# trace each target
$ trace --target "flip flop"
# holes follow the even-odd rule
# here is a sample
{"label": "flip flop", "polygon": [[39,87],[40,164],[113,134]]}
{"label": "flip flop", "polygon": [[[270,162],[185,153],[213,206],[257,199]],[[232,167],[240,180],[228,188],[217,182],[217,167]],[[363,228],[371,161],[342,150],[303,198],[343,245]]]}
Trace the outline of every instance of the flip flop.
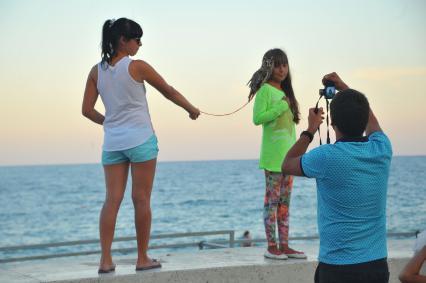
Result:
{"label": "flip flop", "polygon": [[98,274],[104,274],[108,273],[115,272],[116,265],[114,265],[109,269],[104,270],[106,269],[98,269]]}
{"label": "flip flop", "polygon": [[152,269],[161,268],[162,266],[160,262],[155,259],[152,259],[153,265],[147,266],[136,267],[136,271],[143,271]]}

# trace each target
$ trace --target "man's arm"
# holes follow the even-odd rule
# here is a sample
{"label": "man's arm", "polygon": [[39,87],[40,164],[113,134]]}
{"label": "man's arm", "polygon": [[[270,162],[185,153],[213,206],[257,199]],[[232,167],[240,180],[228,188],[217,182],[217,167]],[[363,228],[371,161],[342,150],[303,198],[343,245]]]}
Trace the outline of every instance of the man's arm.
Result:
{"label": "man's arm", "polygon": [[[304,174],[300,165],[300,161],[301,157],[306,151],[311,141],[309,134],[305,135],[303,133],[300,137],[288,152],[286,156],[282,165],[282,173],[286,175],[303,176]],[[315,113],[315,108],[311,108],[309,111],[308,126],[307,132],[311,134],[313,138],[316,131],[324,119],[323,114],[323,109],[319,108],[317,113]]]}
{"label": "man's arm", "polygon": [[382,131],[382,130],[376,117],[370,107],[369,118],[366,128],[366,134],[367,136],[374,132],[378,131]]}
{"label": "man's arm", "polygon": [[[323,82],[324,84],[326,80],[334,82],[336,88],[340,91],[345,90],[349,88],[347,84],[339,77],[337,73],[333,72],[333,73],[328,74],[323,77]],[[378,131],[382,131],[382,130],[376,117],[370,107],[369,119],[366,128],[366,134],[367,136],[374,132]]]}

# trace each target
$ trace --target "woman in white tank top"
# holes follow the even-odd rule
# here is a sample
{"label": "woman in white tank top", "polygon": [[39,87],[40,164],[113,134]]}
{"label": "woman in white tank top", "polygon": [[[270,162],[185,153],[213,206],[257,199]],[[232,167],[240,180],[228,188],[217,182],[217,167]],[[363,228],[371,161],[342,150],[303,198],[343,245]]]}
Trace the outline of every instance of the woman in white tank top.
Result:
{"label": "woman in white tank top", "polygon": [[[191,119],[196,120],[201,112],[195,107],[182,95],[165,81],[149,64],[141,60],[131,60],[128,56],[134,56],[141,45],[142,29],[136,22],[125,18],[121,18],[117,20],[108,20],[103,24],[102,39],[102,61],[91,69],[87,80],[82,107],[82,112],[85,117],[96,123],[104,126],[104,139],[102,159],[106,183],[106,198],[100,216],[100,238],[102,253],[98,273],[107,273],[115,271],[115,265],[112,260],[111,249],[117,215],[125,190],[129,168],[131,168],[132,186],[132,195],[135,211],[135,221],[138,249],[138,258],[136,264],[136,270],[143,270],[161,267],[159,262],[148,257],[147,252],[150,234],[151,218],[150,200],[156,165],[157,144],[146,101],[145,81],[154,87],[168,99],[188,112]],[[101,114],[94,108],[100,94],[106,110],[105,115]]]}

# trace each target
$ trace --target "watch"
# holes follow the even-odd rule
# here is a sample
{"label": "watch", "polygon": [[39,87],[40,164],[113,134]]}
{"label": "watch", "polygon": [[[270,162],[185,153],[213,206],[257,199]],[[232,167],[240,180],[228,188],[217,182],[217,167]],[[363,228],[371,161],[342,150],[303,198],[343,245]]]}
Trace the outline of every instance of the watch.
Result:
{"label": "watch", "polygon": [[301,132],[300,137],[303,136],[303,135],[308,137],[310,141],[308,142],[312,142],[314,136],[311,132],[304,130],[306,131]]}

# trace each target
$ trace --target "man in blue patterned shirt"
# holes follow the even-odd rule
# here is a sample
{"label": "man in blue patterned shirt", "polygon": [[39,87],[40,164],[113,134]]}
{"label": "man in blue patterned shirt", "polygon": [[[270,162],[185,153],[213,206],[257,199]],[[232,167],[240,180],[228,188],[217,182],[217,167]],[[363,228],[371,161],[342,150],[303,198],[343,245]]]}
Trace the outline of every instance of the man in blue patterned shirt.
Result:
{"label": "man in blue patterned shirt", "polygon": [[348,87],[335,72],[324,76],[323,83],[327,80],[334,82],[336,87],[340,91],[330,103],[331,124],[336,134],[336,143],[323,145],[305,153],[323,119],[323,112],[321,108],[316,114],[315,109],[310,109],[308,128],[289,151],[282,165],[283,174],[315,178],[317,186],[317,217],[320,241],[319,263],[315,275],[315,282],[363,282],[388,282],[389,276],[387,261],[386,230],[386,199],[389,171],[392,154],[391,143],[380,127],[378,122],[369,105],[367,98],[361,93]]}

